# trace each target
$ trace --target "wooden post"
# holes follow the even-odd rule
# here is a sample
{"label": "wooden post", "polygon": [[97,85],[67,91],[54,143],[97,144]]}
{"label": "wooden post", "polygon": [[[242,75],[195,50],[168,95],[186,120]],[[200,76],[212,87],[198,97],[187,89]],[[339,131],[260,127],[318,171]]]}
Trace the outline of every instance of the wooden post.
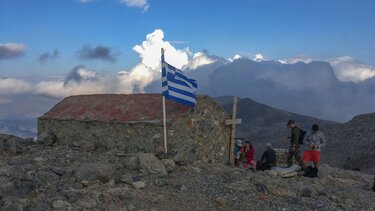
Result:
{"label": "wooden post", "polygon": [[229,146],[229,164],[232,165],[234,164],[234,143],[236,128],[236,121],[237,103],[237,96],[234,96],[233,101],[233,105],[231,130]]}

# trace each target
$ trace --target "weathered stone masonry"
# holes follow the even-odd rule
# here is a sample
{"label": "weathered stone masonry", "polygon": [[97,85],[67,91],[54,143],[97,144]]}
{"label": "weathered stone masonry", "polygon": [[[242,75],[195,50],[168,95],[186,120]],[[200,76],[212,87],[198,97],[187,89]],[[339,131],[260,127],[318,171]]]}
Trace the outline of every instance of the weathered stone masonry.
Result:
{"label": "weathered stone masonry", "polygon": [[[91,144],[111,149],[117,149],[127,153],[138,152],[152,152],[158,147],[163,147],[162,103],[160,94],[138,94],[134,95],[85,95],[68,97],[56,105],[48,112],[38,119],[38,136],[52,130],[56,138],[57,143],[61,145],[78,146],[85,144]],[[205,96],[197,98],[197,105],[194,109],[171,101],[167,101],[167,109],[168,149],[170,154],[174,156],[175,162],[192,162],[198,160],[206,162],[225,162],[227,158],[229,134],[229,129],[225,124],[225,119],[229,117],[222,108],[209,97]]]}

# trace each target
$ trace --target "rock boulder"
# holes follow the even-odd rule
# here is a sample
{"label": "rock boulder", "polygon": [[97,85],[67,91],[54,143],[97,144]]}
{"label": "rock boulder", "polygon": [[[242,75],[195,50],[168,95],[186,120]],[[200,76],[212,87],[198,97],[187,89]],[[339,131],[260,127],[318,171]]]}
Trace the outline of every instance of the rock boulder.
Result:
{"label": "rock boulder", "polygon": [[168,175],[168,173],[164,165],[163,164],[154,154],[150,153],[140,153],[138,157],[139,157],[139,162],[141,170],[146,174],[155,174],[161,177],[164,177]]}

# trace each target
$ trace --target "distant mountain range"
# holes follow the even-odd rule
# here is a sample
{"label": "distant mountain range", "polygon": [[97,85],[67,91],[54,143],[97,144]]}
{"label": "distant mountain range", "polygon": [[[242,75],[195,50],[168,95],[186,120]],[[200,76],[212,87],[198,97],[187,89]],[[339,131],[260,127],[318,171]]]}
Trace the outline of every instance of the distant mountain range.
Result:
{"label": "distant mountain range", "polygon": [[35,137],[37,133],[37,122],[36,118],[40,116],[47,111],[60,100],[60,99],[43,95],[29,95],[25,94],[23,95],[18,95],[12,98],[7,101],[0,104],[0,133],[11,134],[16,135],[22,137]]}
{"label": "distant mountain range", "polygon": [[15,119],[17,120],[9,119],[0,119],[0,134],[10,134],[25,138],[30,138],[35,137],[37,133],[36,120],[37,119]]}
{"label": "distant mountain range", "polygon": [[[335,122],[319,119],[290,112],[271,107],[254,101],[247,98],[238,98],[237,109],[237,118],[242,119],[242,123],[238,125],[236,133],[238,137],[246,138],[257,144],[262,148],[268,142],[272,143],[276,147],[280,147],[285,148],[288,144],[286,140],[289,132],[286,126],[287,120],[294,119],[299,127],[307,131],[311,128],[312,124],[319,124],[324,132],[325,131],[332,127],[341,124]],[[224,97],[220,97],[214,98],[216,102],[220,104],[228,113],[232,113],[233,101],[233,97],[226,96]]]}

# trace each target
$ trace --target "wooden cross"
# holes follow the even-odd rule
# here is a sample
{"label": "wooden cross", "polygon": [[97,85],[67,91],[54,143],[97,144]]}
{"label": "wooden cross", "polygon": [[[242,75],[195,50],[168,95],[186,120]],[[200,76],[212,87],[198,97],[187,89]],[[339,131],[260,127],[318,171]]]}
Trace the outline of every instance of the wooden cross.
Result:
{"label": "wooden cross", "polygon": [[241,124],[242,122],[242,120],[240,119],[236,119],[237,105],[237,98],[238,97],[234,96],[233,101],[233,106],[232,119],[230,119],[226,120],[226,125],[231,125],[231,130],[229,144],[229,164],[232,165],[234,164],[234,143],[236,128],[236,124]]}

